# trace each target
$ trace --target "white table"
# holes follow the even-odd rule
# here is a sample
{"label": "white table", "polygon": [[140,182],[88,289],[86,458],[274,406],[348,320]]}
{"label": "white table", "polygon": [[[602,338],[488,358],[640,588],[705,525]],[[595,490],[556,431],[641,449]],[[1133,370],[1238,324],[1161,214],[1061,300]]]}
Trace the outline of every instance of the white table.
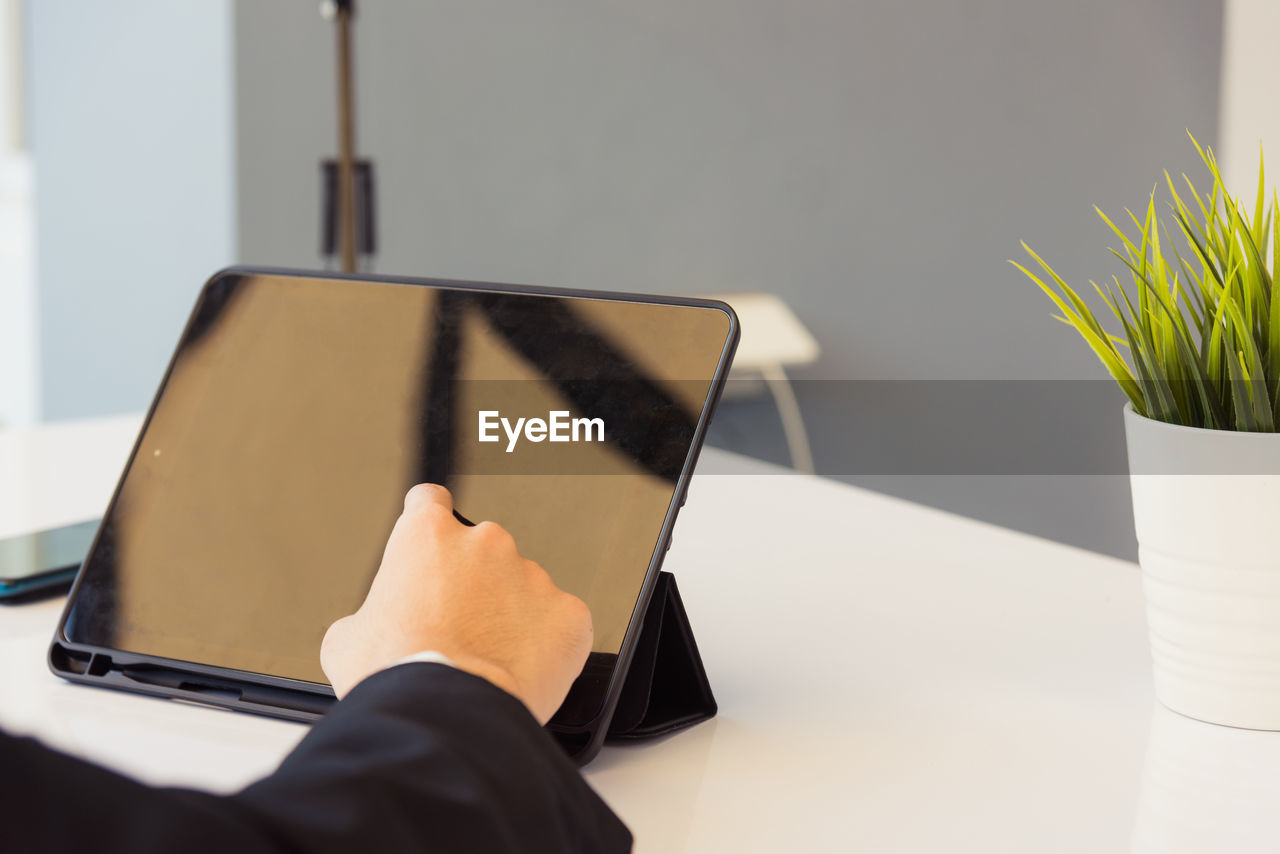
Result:
{"label": "white table", "polygon": [[[605,749],[586,775],[636,833],[639,851],[1097,852],[1128,851],[1274,851],[1280,842],[1280,735],[1232,730],[1189,721],[1155,706],[1151,691],[1139,575],[1133,565],[822,480],[707,451],[681,518],[667,565],[677,575],[722,712],[715,720],[644,746]],[[61,600],[0,609],[0,724],[154,782],[231,790],[269,771],[305,732],[301,725],[65,684],[45,670],[45,652]],[[138,418],[128,417],[0,434],[0,537],[100,513],[138,426]]]}

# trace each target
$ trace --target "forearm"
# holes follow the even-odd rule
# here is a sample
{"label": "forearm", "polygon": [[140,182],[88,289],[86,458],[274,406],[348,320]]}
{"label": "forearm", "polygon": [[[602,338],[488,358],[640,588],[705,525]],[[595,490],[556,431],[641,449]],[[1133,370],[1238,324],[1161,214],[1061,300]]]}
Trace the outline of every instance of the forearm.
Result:
{"label": "forearm", "polygon": [[599,852],[630,850],[631,836],[521,702],[479,678],[439,664],[407,664],[379,673],[362,682],[315,727],[275,774],[236,795],[238,802],[286,835],[296,850],[354,850],[370,840],[370,828],[375,828],[380,850],[586,851]]}
{"label": "forearm", "polygon": [[631,835],[519,701],[477,677],[441,664],[401,664],[367,679],[318,723],[275,773],[232,796],[151,787],[27,740],[0,735],[0,823],[13,851],[186,852],[236,851],[240,854],[320,854],[357,851],[609,852],[630,850]]}
{"label": "forearm", "polygon": [[227,798],[196,791],[153,788],[95,764],[51,750],[32,739],[0,736],[0,850],[18,852],[65,852],[92,851],[96,854],[156,854],[181,850],[187,854],[231,850],[242,854],[274,854],[283,850],[257,823],[257,818]]}

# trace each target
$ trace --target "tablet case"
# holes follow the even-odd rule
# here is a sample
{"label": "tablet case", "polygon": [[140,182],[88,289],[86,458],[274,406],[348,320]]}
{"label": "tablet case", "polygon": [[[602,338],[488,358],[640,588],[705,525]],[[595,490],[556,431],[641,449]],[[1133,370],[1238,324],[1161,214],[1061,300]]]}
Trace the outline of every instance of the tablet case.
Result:
{"label": "tablet case", "polygon": [[712,717],[717,713],[717,707],[673,574],[663,571],[659,575],[611,723],[607,731],[606,743],[626,743],[671,733]]}
{"label": "tablet case", "polygon": [[[627,743],[668,734],[710,718],[717,714],[717,706],[673,574],[661,571],[658,577],[606,737],[606,743]],[[110,655],[76,651],[56,642],[50,648],[48,663],[52,672],[70,681],[169,698],[179,699],[303,722],[317,721],[334,701],[331,697],[230,681],[191,670],[179,670],[142,663],[133,665],[113,661]],[[579,758],[583,745],[554,732],[570,755]]]}

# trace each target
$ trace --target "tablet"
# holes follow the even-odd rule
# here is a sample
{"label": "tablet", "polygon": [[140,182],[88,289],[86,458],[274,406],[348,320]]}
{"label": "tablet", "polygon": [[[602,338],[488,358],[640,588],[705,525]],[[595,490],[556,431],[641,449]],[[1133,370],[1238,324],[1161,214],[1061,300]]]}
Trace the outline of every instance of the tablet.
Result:
{"label": "tablet", "polygon": [[235,268],[216,274],[203,288],[70,596],[49,656],[54,672],[77,681],[309,721],[322,714],[334,697],[319,664],[319,647],[327,626],[362,603],[407,489],[420,481],[444,484],[466,520],[494,520],[512,533],[523,555],[541,564],[560,587],[584,599],[593,615],[596,636],[588,664],[550,725],[583,761],[599,749],[680,504],[737,342],[738,323],[727,305],[711,301],[499,285]]}

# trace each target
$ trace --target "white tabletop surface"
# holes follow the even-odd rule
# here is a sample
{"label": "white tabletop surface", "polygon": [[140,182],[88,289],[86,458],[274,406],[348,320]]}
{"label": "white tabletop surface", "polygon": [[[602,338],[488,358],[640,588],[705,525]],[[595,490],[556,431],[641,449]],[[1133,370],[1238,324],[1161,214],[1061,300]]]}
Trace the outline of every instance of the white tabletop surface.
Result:
{"label": "white tabletop surface", "polygon": [[[644,746],[606,748],[585,774],[637,835],[637,851],[1112,852],[1280,850],[1280,736],[1221,728],[1181,718],[1153,704],[1139,573],[1133,565],[809,476],[789,474],[708,450],[680,519],[666,567],[676,574],[721,710],[715,720]],[[0,608],[0,724],[151,781],[229,791],[271,770],[306,730],[301,725],[63,683],[44,667],[45,651],[62,604],[60,600]],[[0,433],[0,537],[100,514],[137,430],[136,416]]]}

